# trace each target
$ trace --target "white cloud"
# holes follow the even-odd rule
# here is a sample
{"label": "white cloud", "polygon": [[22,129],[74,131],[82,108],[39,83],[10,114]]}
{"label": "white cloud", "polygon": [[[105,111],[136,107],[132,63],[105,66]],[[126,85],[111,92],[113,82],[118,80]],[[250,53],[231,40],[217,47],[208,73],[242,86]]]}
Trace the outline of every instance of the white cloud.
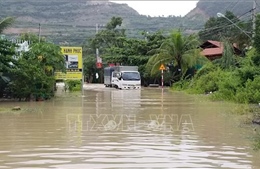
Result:
{"label": "white cloud", "polygon": [[125,3],[127,4],[134,9],[139,13],[143,15],[158,16],[163,16],[161,15],[167,16],[172,15],[179,16],[183,16],[185,15],[196,6],[197,2],[198,1],[140,1],[136,0],[131,1],[113,0],[110,2],[121,3]]}

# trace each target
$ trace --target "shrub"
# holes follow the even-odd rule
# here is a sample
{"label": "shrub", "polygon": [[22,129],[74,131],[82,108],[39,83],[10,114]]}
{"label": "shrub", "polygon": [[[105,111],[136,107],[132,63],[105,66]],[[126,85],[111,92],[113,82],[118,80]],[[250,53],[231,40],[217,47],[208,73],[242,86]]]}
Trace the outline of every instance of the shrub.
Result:
{"label": "shrub", "polygon": [[185,90],[189,89],[189,88],[191,85],[190,79],[185,80],[187,79],[183,79],[173,84],[172,88],[175,90]]}
{"label": "shrub", "polygon": [[218,69],[218,67],[210,62],[206,64],[202,67],[202,68],[198,70],[194,77],[196,79],[202,76],[214,71]]}
{"label": "shrub", "polygon": [[259,103],[260,99],[260,94],[259,90],[260,86],[260,76],[258,76],[254,78],[254,80],[249,79],[245,84],[245,87],[241,87],[238,91],[237,89],[236,97],[236,101],[243,103]]}
{"label": "shrub", "polygon": [[68,87],[69,91],[80,91],[81,89],[81,80],[66,80],[65,83],[66,86]]}
{"label": "shrub", "polygon": [[206,73],[200,74],[200,76],[197,76],[194,80],[192,85],[190,86],[194,89],[200,93],[205,93],[214,92],[218,90],[219,89],[218,84],[220,80],[221,82],[224,72],[219,68],[215,70],[214,69],[210,69],[213,71]]}
{"label": "shrub", "polygon": [[224,100],[230,100],[234,101],[235,100],[235,96],[238,88],[241,86],[240,77],[233,73],[234,72],[229,72],[223,71],[220,76],[220,80],[217,82],[218,90],[215,94],[214,93],[216,99],[217,98]]}

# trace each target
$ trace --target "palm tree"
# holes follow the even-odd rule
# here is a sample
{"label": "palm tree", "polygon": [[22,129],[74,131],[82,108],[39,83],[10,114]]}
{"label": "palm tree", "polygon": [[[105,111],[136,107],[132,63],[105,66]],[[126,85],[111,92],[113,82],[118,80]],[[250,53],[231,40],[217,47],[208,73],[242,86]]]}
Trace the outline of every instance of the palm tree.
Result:
{"label": "palm tree", "polygon": [[[0,43],[0,58],[1,56],[0,60],[2,64],[3,64],[1,67],[0,68],[0,80],[4,80],[2,81],[7,82],[9,81],[9,78],[5,76],[3,76],[3,72],[2,72],[4,68],[3,69],[3,65],[4,65],[5,66],[8,62],[6,61],[10,61],[9,60],[5,58],[4,59],[2,55],[6,54],[7,53],[9,52],[5,50],[9,47],[5,46],[7,45],[7,42],[3,42],[5,41],[1,42]],[[1,20],[0,21],[0,34],[14,22],[14,18],[12,17],[7,17]]]}
{"label": "palm tree", "polygon": [[1,20],[0,21],[0,34],[7,28],[12,24],[13,24],[14,20],[14,18],[12,17],[7,17]]}
{"label": "palm tree", "polygon": [[175,68],[175,72],[179,78],[183,78],[185,75],[188,69],[204,62],[207,61],[206,57],[200,55],[200,51],[202,51],[198,48],[200,44],[200,43],[198,39],[195,35],[183,36],[180,31],[172,31],[169,36],[162,44],[159,48],[154,51],[155,53],[149,60],[147,66],[149,70],[149,66],[151,70],[151,74],[154,74],[157,70],[158,72],[160,64],[167,64],[172,63]]}

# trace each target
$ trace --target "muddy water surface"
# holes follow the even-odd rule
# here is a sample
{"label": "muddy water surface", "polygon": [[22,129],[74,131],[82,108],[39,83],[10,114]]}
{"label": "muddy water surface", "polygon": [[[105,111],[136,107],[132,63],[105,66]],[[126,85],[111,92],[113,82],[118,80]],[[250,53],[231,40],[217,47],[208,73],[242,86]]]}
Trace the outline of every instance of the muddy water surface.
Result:
{"label": "muddy water surface", "polygon": [[19,106],[27,111],[19,114],[0,113],[0,168],[21,169],[44,169],[48,168],[57,169],[102,169],[143,168],[147,169],[158,168],[230,168],[235,169],[260,168],[260,153],[252,151],[252,143],[249,139],[250,132],[238,126],[237,120],[231,115],[226,113],[233,109],[233,105],[221,103],[212,103],[179,93],[172,93],[165,89],[147,89],[126,91],[107,88],[100,86],[87,86],[83,97],[79,94],[58,93],[58,97],[50,101],[44,102],[10,103],[0,103],[0,107],[8,107]]}

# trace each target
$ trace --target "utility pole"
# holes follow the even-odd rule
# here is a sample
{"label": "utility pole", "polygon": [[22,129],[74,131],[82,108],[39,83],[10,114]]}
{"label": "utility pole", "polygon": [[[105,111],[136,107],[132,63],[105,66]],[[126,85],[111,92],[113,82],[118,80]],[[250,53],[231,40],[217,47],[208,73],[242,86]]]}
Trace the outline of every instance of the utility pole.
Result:
{"label": "utility pole", "polygon": [[[102,62],[101,58],[99,56],[99,50],[100,49],[96,48],[96,64],[97,68],[101,68],[97,65],[99,64],[99,66]],[[98,34],[98,30],[99,26],[100,25],[96,24],[96,34]],[[102,77],[100,74],[100,81],[102,84]],[[101,73],[102,75],[102,72]]]}
{"label": "utility pole", "polygon": [[162,68],[161,73],[161,86],[163,89],[164,85],[164,75],[163,77],[164,73],[164,70]]}
{"label": "utility pole", "polygon": [[41,24],[39,22],[39,42],[40,44],[41,31]]}
{"label": "utility pole", "polygon": [[[97,61],[95,62],[99,62],[100,61],[99,56],[99,51],[97,47],[96,50],[96,57]],[[98,34],[98,24],[96,24],[96,34]]]}
{"label": "utility pole", "polygon": [[253,0],[253,6],[252,19],[252,23],[253,21],[252,26],[253,31],[252,29],[253,32],[252,33],[252,38],[254,38],[255,34],[255,30],[256,24],[255,26],[256,14],[256,0]]}
{"label": "utility pole", "polygon": [[[96,62],[98,62],[99,54],[99,50],[100,49],[96,48]],[[96,34],[98,34],[98,24],[96,24]]]}

